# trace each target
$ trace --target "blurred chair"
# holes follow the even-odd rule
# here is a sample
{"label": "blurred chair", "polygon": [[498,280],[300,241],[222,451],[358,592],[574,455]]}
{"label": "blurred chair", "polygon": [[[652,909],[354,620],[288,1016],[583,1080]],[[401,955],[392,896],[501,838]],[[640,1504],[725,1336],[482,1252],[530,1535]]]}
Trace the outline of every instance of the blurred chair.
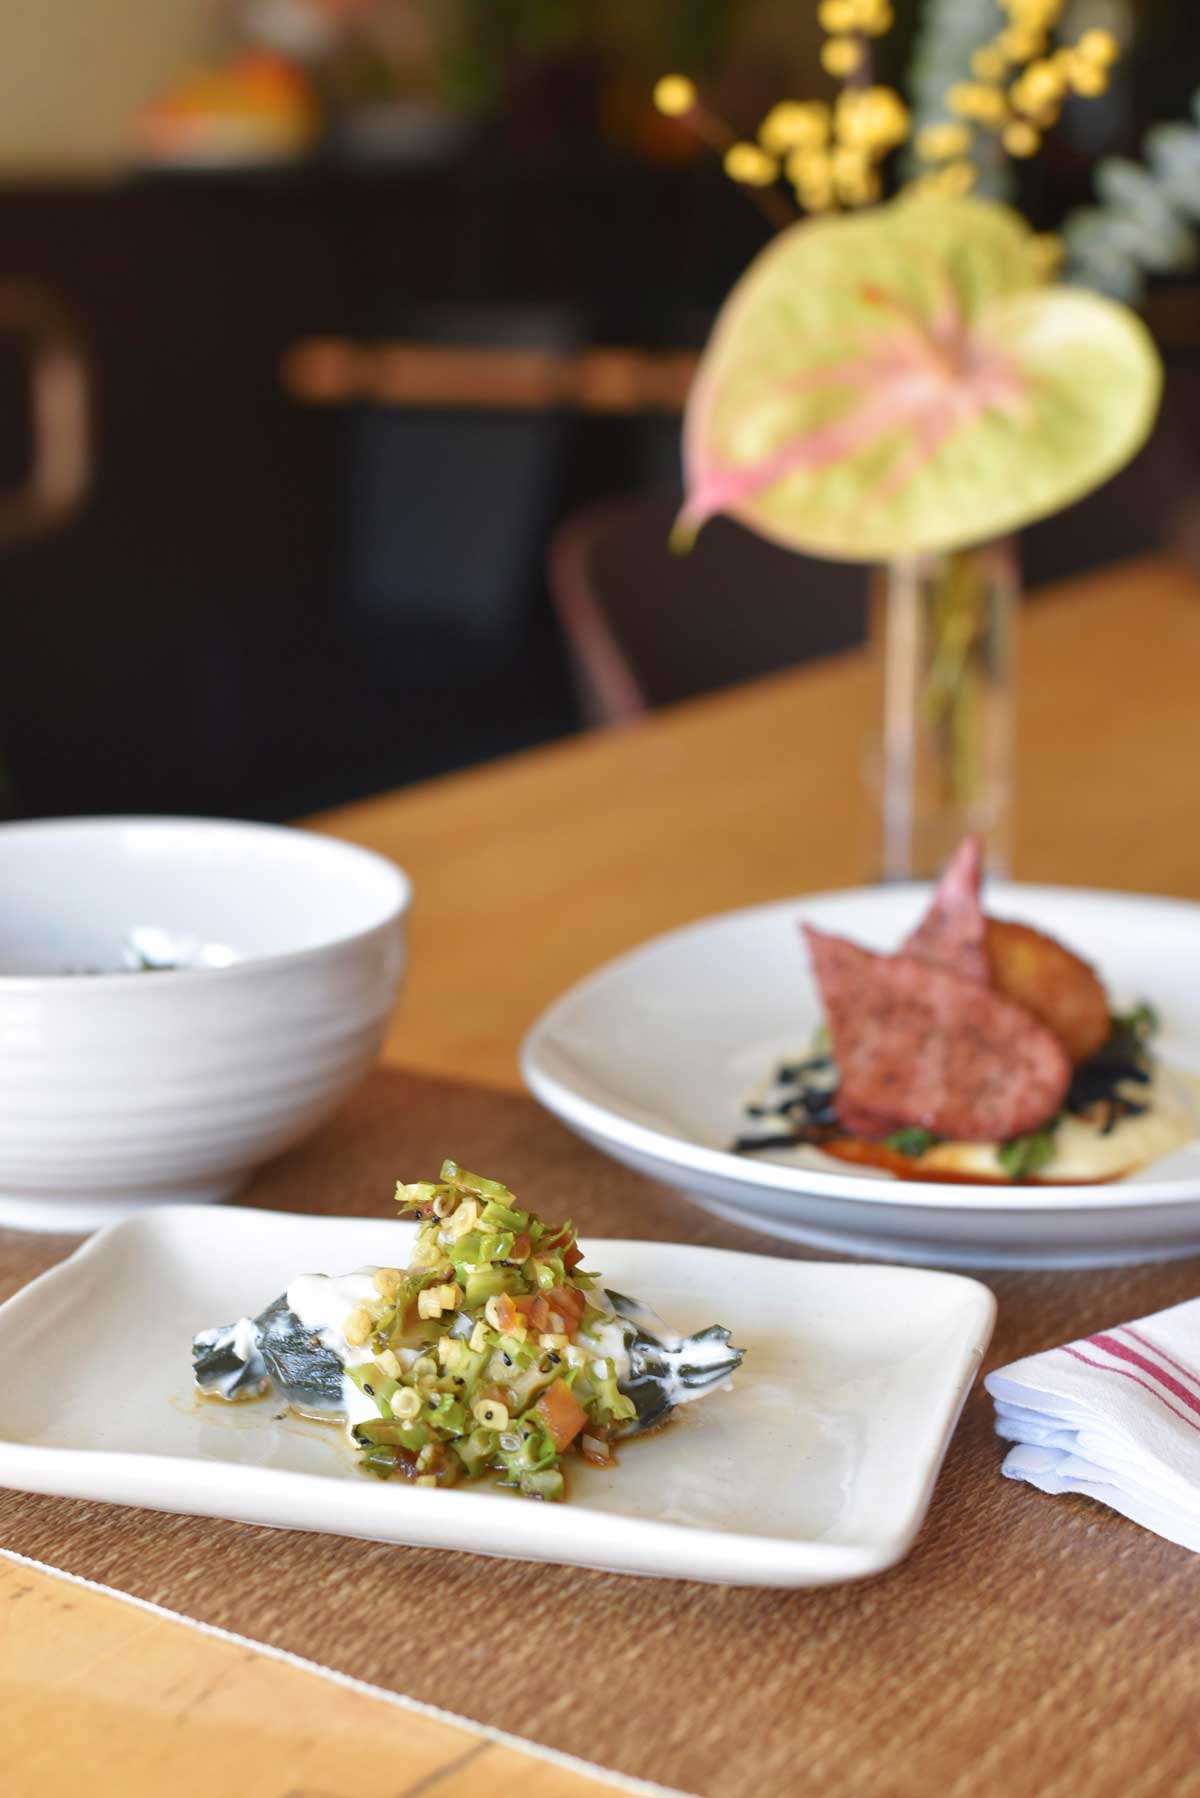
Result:
{"label": "blurred chair", "polygon": [[667,544],[676,505],[665,497],[630,494],[591,503],[570,516],[557,530],[547,554],[550,591],[571,655],[581,710],[588,724],[616,723],[649,710],[852,646],[865,635],[866,574],[860,567],[815,560],[770,543],[731,521],[719,518],[707,525],[689,555],[674,555]]}
{"label": "blurred chair", "polygon": [[339,458],[339,583],[354,630],[381,681],[407,695],[441,683],[447,695],[520,655],[536,616],[544,545],[561,506],[561,486],[574,424],[569,409],[543,403],[506,407],[483,382],[454,390],[452,378],[457,359],[486,356],[498,364],[574,350],[583,327],[571,307],[443,307],[435,313],[404,312],[410,372],[427,374],[424,386],[384,385],[342,409]]}

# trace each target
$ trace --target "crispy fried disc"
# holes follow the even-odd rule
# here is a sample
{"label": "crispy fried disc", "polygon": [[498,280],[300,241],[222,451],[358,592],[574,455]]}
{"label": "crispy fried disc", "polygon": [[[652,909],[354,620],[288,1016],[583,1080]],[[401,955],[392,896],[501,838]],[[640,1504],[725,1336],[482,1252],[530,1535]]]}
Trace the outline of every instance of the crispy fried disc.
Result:
{"label": "crispy fried disc", "polygon": [[1053,938],[1023,923],[987,918],[985,940],[992,987],[1023,1006],[1056,1034],[1075,1063],[1085,1060],[1103,1045],[1110,1032],[1109,1004],[1104,988],[1092,966]]}

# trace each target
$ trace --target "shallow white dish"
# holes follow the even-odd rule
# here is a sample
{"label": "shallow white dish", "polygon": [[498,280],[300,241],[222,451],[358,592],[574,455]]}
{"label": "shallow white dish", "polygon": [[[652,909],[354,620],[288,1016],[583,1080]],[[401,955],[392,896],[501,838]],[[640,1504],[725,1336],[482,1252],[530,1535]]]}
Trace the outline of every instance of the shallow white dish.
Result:
{"label": "shallow white dish", "polygon": [[623,1448],[615,1470],[570,1463],[570,1502],[546,1506],[487,1489],[426,1490],[361,1474],[340,1429],[294,1419],[269,1400],[231,1407],[193,1397],[189,1340],[197,1329],[261,1310],[297,1272],[406,1261],[414,1226],[390,1222],[173,1207],[115,1224],[0,1307],[0,1486],[394,1542],[733,1584],[807,1587],[875,1574],[903,1557],[921,1525],[946,1446],[991,1333],[995,1307],[989,1290],[963,1277],[918,1270],[804,1263],[661,1243],[595,1241],[588,1262],[685,1330],[722,1321],[747,1353],[733,1384],[685,1410],[665,1431]]}
{"label": "shallow white dish", "polygon": [[[0,825],[0,1223],[33,1229],[86,1230],[148,1203],[213,1201],[233,1193],[259,1162],[295,1142],[329,1115],[377,1055],[403,971],[409,884],[404,874],[381,856],[310,832],[229,821],[113,817]],[[174,964],[169,971],[125,972],[133,953]]]}
{"label": "shallow white dish", "polygon": [[[812,896],[727,914],[663,936],[600,969],[552,1005],[525,1040],[521,1067],[533,1094],[580,1135],[619,1160],[678,1188],[716,1215],[779,1237],[861,1255],[962,1266],[1095,1266],[1185,1255],[1200,1250],[1200,1139],[1126,1180],[1102,1186],[969,1186],[901,1181],[874,1170],[819,1166],[806,1150],[748,1156],[729,1153],[746,1096],[779,1062],[806,1046],[823,1015],[797,929],[801,919],[880,949],[893,949],[928,904],[928,887],[900,886]],[[1165,1063],[1191,1075],[1200,1072],[1200,905],[1142,896],[989,883],[988,910],[1043,927],[1095,963],[1118,1007],[1146,998],[1158,1009],[1164,1029],[1156,1047]]]}

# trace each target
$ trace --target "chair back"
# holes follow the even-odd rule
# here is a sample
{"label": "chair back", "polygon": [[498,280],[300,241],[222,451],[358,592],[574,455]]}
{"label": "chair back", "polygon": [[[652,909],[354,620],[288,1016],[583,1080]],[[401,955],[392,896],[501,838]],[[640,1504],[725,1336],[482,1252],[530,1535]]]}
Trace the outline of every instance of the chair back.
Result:
{"label": "chair back", "polygon": [[630,494],[591,503],[568,517],[552,539],[547,557],[550,592],[570,652],[581,710],[588,723],[617,723],[647,711],[856,644],[865,634],[866,577],[862,568],[799,556],[724,518],[710,522],[689,554],[675,555],[667,546],[675,505],[666,497]]}

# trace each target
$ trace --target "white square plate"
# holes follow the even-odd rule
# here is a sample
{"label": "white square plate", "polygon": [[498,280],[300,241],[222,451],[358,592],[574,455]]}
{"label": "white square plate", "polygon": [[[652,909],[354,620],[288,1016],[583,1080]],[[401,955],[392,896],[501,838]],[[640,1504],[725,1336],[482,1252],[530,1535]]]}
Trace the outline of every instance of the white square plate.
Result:
{"label": "white square plate", "polygon": [[302,1270],[340,1272],[364,1264],[405,1264],[414,1226],[396,1222],[173,1206],[116,1223],[0,1307],[0,1484],[20,1489],[402,1543],[730,1584],[807,1587],[875,1574],[903,1558],[921,1526],[944,1453],[991,1332],[995,1308],[991,1292],[970,1278],[916,1269],[809,1263],[681,1245],[609,1240],[590,1243],[587,1263],[685,1330],[722,1322],[747,1356],[731,1385],[686,1408],[666,1430],[622,1448],[617,1468],[601,1471],[571,1460],[567,1504],[539,1505],[484,1487],[438,1491],[363,1476],[340,1429],[296,1419],[271,1400],[230,1407],[194,1397],[189,1369],[192,1333],[263,1309]]}

